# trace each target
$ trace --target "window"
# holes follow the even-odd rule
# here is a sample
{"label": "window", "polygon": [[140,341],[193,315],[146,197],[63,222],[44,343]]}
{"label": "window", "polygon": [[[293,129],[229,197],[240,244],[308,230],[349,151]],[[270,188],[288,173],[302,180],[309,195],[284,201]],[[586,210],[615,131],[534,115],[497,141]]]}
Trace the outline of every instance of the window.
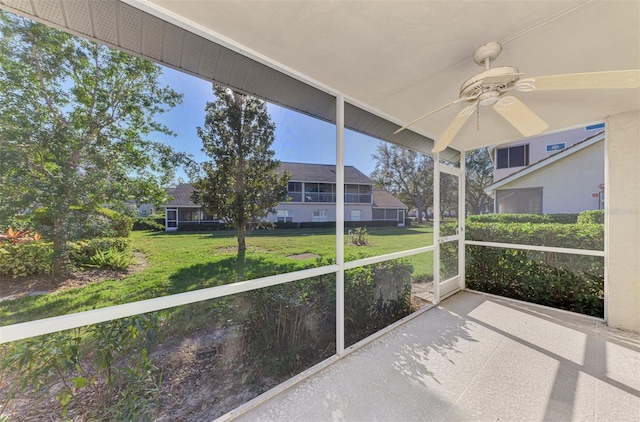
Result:
{"label": "window", "polygon": [[529,163],[529,144],[499,149],[496,150],[496,169],[519,167],[527,166]]}
{"label": "window", "polygon": [[345,203],[372,203],[372,185],[345,184]]}
{"label": "window", "polygon": [[542,196],[543,188],[527,188],[525,189],[510,189],[498,190],[496,191],[497,199],[497,213],[518,213],[541,214],[543,213],[542,204]]}
{"label": "window", "polygon": [[315,222],[324,222],[328,221],[328,210],[313,210],[312,217],[312,221]]}
{"label": "window", "polygon": [[291,210],[277,210],[277,222],[280,223],[288,223],[293,222],[293,211]]}
{"label": "window", "polygon": [[352,221],[361,221],[361,210],[351,210],[350,215],[351,218],[349,219]]}
{"label": "window", "polygon": [[302,182],[289,182],[287,186],[288,196],[288,200],[294,202],[302,202]]}

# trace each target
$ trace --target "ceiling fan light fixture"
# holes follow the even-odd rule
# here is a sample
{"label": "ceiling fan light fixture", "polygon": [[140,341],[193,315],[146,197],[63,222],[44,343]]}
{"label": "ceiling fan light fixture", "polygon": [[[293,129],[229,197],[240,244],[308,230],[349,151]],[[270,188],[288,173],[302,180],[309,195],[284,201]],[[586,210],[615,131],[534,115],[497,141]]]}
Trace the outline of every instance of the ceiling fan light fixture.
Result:
{"label": "ceiling fan light fixture", "polygon": [[489,91],[482,93],[478,98],[478,103],[483,106],[487,106],[495,104],[498,101],[500,94],[498,91]]}

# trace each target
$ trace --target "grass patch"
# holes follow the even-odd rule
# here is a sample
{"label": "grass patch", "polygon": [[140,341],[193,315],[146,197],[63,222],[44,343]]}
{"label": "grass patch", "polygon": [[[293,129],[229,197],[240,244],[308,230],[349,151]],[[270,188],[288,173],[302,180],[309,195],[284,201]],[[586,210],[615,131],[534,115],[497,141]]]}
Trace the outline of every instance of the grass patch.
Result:
{"label": "grass patch", "polygon": [[[121,304],[235,282],[239,280],[236,262],[236,239],[233,231],[220,231],[211,233],[185,232],[131,232],[132,248],[145,254],[149,265],[142,271],[120,280],[104,280],[80,288],[64,290],[49,294],[25,297],[0,302],[0,317],[5,325]],[[293,230],[268,230],[251,232],[247,239],[248,248],[242,279],[252,279],[326,264],[335,260],[335,231],[331,229],[297,229]],[[367,256],[375,256],[433,244],[433,233],[430,225],[405,227],[382,227],[368,229],[370,246],[345,246],[345,260],[350,261]],[[406,259],[414,266],[414,276],[431,275],[433,266],[433,253],[417,255]],[[287,257],[311,252],[321,257],[315,260],[301,260]]]}

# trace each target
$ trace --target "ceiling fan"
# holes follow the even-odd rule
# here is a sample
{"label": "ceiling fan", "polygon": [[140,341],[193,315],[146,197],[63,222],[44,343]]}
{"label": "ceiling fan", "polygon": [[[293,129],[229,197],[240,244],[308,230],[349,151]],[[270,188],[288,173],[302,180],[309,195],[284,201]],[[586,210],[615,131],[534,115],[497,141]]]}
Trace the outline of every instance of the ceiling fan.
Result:
{"label": "ceiling fan", "polygon": [[640,69],[554,75],[528,78],[521,78],[522,74],[516,67],[506,66],[491,68],[491,62],[495,60],[502,50],[502,45],[496,41],[480,46],[476,51],[473,58],[478,65],[484,66],[485,70],[469,78],[461,85],[459,98],[421,116],[397,130],[396,134],[421,120],[455,104],[464,102],[471,103],[461,110],[436,142],[432,152],[440,152],[446,148],[468,119],[479,107],[492,105],[494,110],[512,125],[525,137],[536,135],[541,133],[549,127],[541,118],[517,98],[510,95],[505,95],[508,91],[515,90],[524,92],[550,90],[640,88]]}

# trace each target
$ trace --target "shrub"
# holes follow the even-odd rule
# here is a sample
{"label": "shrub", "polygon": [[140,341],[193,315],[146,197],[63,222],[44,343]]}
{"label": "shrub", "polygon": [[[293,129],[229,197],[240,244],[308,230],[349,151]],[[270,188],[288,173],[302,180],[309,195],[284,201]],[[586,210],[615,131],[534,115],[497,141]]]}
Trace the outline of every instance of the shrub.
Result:
{"label": "shrub", "polygon": [[543,224],[523,223],[518,224],[498,223],[471,223],[466,224],[466,239],[470,240],[500,242],[541,246],[563,247],[567,248],[600,250],[604,250],[604,229],[602,225],[596,224],[556,224],[547,223]]}
{"label": "shrub", "polygon": [[33,234],[30,230],[26,229],[20,230],[14,230],[10,226],[5,233],[0,233],[0,243],[4,243],[3,242],[15,244],[20,243],[32,242],[40,240],[40,234]]}
{"label": "shrub", "polygon": [[578,214],[511,214],[505,213],[503,214],[489,214],[469,215],[467,218],[467,222],[478,223],[550,223],[571,224],[577,222]]}
{"label": "shrub", "polygon": [[351,345],[402,318],[410,313],[411,277],[414,268],[403,259],[386,261],[345,271],[345,341],[347,345]]}
{"label": "shrub", "polygon": [[[595,316],[603,317],[604,263],[602,257],[498,248],[470,245],[466,249],[466,282],[468,287],[476,290]],[[465,234],[469,240],[502,241],[506,239],[511,243],[565,247],[569,248],[603,250],[604,240],[603,226],[599,224],[539,224],[469,223]]]}
{"label": "shrub", "polygon": [[70,244],[70,255],[71,261],[75,264],[83,265],[86,263],[99,252],[104,252],[110,250],[114,250],[118,252],[125,252],[129,250],[131,242],[129,238],[120,238],[97,238],[79,241]]}
{"label": "shrub", "polygon": [[209,231],[224,230],[227,228],[224,223],[212,222],[207,223],[189,222],[190,223],[181,222],[178,227],[178,231]]}
{"label": "shrub", "polygon": [[161,222],[159,222],[158,219],[147,217],[138,217],[133,219],[132,230],[137,231],[164,231],[165,227],[164,223],[165,221],[163,217]]}
{"label": "shrub", "polygon": [[87,267],[102,268],[106,268],[118,270],[123,270],[132,265],[135,261],[133,257],[129,251],[120,251],[114,248],[112,248],[105,251],[99,250],[91,257],[87,261],[84,265]]}
{"label": "shrub", "polygon": [[335,343],[335,275],[321,276],[252,291],[237,297],[236,308],[241,311],[240,322],[243,328],[244,342],[250,355],[259,361],[262,368],[274,375],[282,375],[295,370],[302,366],[309,366],[331,355],[335,349],[327,346]]}
{"label": "shrub", "polygon": [[0,276],[4,276],[14,278],[32,275],[47,274],[51,274],[51,256],[53,252],[52,244],[45,242],[27,242],[25,243],[5,244],[0,246]]}
{"label": "shrub", "polygon": [[368,239],[368,235],[366,227],[358,227],[354,229],[352,234],[350,234],[349,239],[350,243],[357,246],[368,246],[369,244]]}
{"label": "shrub", "polygon": [[[69,222],[68,239],[74,241],[99,237],[127,237],[131,230],[133,223],[131,218],[112,210],[105,208],[98,208],[91,210],[85,209],[78,207],[72,207],[69,212],[71,213]],[[34,211],[31,216],[35,228],[46,236],[50,238],[53,232],[53,218],[50,214],[48,208],[41,208]]]}
{"label": "shrub", "polygon": [[[15,343],[8,352],[0,358],[0,371],[13,372],[15,379],[7,396],[7,400],[13,399],[18,391],[41,398],[54,390],[59,406],[60,420],[151,420],[154,408],[159,400],[161,378],[149,355],[152,346],[156,339],[159,325],[156,317],[143,314],[102,323],[83,328],[49,334]],[[85,393],[91,390],[91,400],[87,401]]]}
{"label": "shrub", "polygon": [[604,210],[590,210],[581,212],[578,216],[577,222],[580,224],[604,224]]}
{"label": "shrub", "polygon": [[[252,291],[236,296],[235,304],[237,323],[243,327],[243,340],[249,354],[259,361],[264,369],[273,375],[281,375],[316,362],[335,353],[335,322],[336,315],[335,274],[328,274]],[[411,274],[414,268],[403,260],[392,260],[345,271],[345,336],[348,345],[352,344],[402,318],[410,313]]]}

